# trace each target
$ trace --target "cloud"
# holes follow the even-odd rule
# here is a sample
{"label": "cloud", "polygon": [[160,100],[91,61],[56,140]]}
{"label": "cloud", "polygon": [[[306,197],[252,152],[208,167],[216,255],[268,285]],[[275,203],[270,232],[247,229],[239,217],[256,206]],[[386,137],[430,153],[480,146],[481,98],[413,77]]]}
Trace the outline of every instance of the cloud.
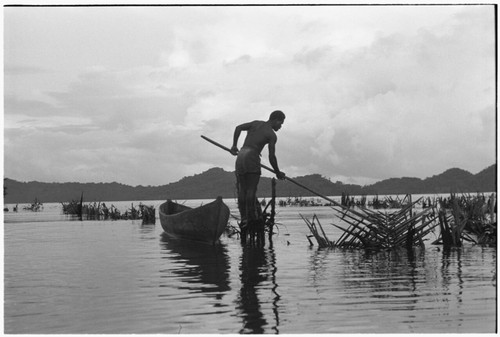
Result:
{"label": "cloud", "polygon": [[[157,11],[139,10],[98,11],[90,34],[77,30],[82,42],[98,35],[99,27],[107,27],[103,38],[85,45],[99,47],[98,52],[75,46],[85,57],[73,55],[74,40],[61,33],[57,33],[74,66],[52,85],[52,78],[33,73],[6,77],[5,116],[5,170],[8,177],[49,181],[117,181],[129,184],[164,184],[218,165],[232,171],[234,158],[198,137],[203,134],[230,147],[235,125],[255,119],[267,119],[271,110],[282,109],[288,117],[278,135],[277,153],[280,166],[289,176],[317,173],[346,182],[365,183],[396,176],[427,177],[454,166],[477,172],[495,161],[495,54],[493,15],[488,8],[393,7],[373,8],[360,7],[282,8],[257,7],[239,8],[170,8]],[[42,63],[36,58],[26,64],[33,69],[57,69],[58,50],[49,50]],[[137,23],[135,31],[128,29],[117,35],[118,27],[100,26],[105,21],[112,21],[117,25]],[[87,17],[74,10],[75,29]],[[7,64],[13,64],[15,53],[7,48]],[[262,157],[267,162],[267,149]]]}
{"label": "cloud", "polygon": [[[476,22],[468,16],[456,22],[446,35],[422,29],[413,36],[392,35],[379,38],[369,46],[350,51],[338,57],[326,57],[333,53],[332,49],[322,47],[309,54],[316,62],[310,62],[308,66],[324,67],[322,72],[330,75],[318,87],[326,83],[333,88],[331,96],[332,109],[325,105],[318,108],[323,110],[322,123],[307,128],[308,133],[317,135],[313,137],[302,133],[302,142],[315,144],[310,161],[316,161],[323,171],[329,166],[340,175],[369,177],[379,179],[391,176],[412,175],[425,176],[439,172],[435,167],[448,168],[451,164],[478,170],[483,168],[463,159],[464,151],[476,157],[489,157],[493,163],[495,143],[491,136],[495,128],[493,123],[485,131],[481,120],[486,116],[493,117],[494,43],[492,27],[482,24],[474,31],[463,26],[463,22]],[[474,150],[470,138],[471,133],[487,148]],[[472,18],[479,13],[470,13]],[[321,62],[325,58],[330,62]]]}
{"label": "cloud", "polygon": [[29,74],[27,75],[37,74],[41,74],[47,72],[47,70],[40,67],[33,66],[13,65],[6,65],[4,68],[4,74],[5,76],[14,75],[22,75]]}
{"label": "cloud", "polygon": [[[158,78],[150,76],[151,69],[122,72],[115,72],[104,69],[94,69],[90,72],[84,73],[68,87],[68,92],[53,92],[49,95],[56,99],[61,108],[57,109],[46,103],[9,97],[7,107],[10,121],[26,116],[6,130],[6,140],[22,140],[21,142],[7,141],[5,157],[11,175],[29,178],[36,172],[46,172],[47,178],[54,177],[63,181],[118,181],[133,184],[159,184],[177,180],[188,174],[199,173],[200,167],[208,168],[215,165],[207,163],[215,157],[199,150],[201,144],[205,145],[199,136],[204,125],[212,125],[214,129],[219,122],[203,109],[209,106],[210,93],[204,92],[196,93],[189,88],[172,90],[165,89],[172,83],[163,79],[163,88],[157,90]],[[78,125],[73,123],[76,118],[83,118]],[[21,165],[23,161],[33,163],[29,166]],[[188,166],[193,166],[192,171],[185,171]],[[199,163],[205,159],[207,164]],[[136,172],[145,172],[142,176]],[[35,117],[28,121],[28,116]]]}

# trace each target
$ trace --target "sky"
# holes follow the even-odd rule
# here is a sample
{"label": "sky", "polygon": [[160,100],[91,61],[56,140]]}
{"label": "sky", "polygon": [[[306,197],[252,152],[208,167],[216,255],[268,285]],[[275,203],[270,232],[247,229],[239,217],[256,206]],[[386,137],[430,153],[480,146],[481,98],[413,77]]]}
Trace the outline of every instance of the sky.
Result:
{"label": "sky", "polygon": [[[304,6],[124,6],[4,7],[4,130],[4,177],[22,181],[59,182],[116,182],[133,186],[164,185],[215,167],[234,172],[234,157],[202,139],[202,134],[231,148],[234,128],[239,124],[254,120],[267,120],[273,110],[282,110],[286,115],[285,123],[277,133],[276,153],[280,169],[290,177],[319,174],[335,182],[365,185],[393,177],[414,177],[425,179],[456,166],[475,174],[496,162],[495,18],[493,5],[326,5]],[[269,165],[266,147],[262,154],[262,164]]]}

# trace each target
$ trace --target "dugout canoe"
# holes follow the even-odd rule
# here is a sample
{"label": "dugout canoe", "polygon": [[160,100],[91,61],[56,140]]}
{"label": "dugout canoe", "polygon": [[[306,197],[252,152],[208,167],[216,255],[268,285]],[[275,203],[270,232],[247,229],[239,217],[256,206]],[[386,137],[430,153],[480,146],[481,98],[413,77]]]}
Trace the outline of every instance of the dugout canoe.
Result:
{"label": "dugout canoe", "polygon": [[215,244],[225,229],[228,222],[230,212],[228,206],[224,204],[221,197],[217,197],[215,201],[209,203],[196,208],[191,208],[169,200],[159,206],[159,214],[161,225],[165,233],[172,237]]}

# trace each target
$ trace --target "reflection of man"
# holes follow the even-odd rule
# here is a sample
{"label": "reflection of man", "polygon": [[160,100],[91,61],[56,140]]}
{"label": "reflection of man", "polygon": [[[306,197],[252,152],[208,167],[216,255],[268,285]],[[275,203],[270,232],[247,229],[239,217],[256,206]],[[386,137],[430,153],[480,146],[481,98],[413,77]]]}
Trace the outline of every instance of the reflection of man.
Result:
{"label": "reflection of man", "polygon": [[[236,164],[236,171],[238,191],[238,205],[241,217],[241,228],[247,225],[254,226],[259,219],[256,210],[256,194],[261,172],[260,161],[260,154],[265,145],[268,143],[269,161],[276,174],[278,179],[285,179],[285,174],[279,170],[275,153],[275,146],[277,139],[275,132],[279,130],[284,122],[285,116],[282,111],[277,110],[271,113],[268,121],[253,121],[239,125],[235,128],[231,153],[237,155]],[[242,149],[238,151],[237,144],[241,131],[248,131]]]}
{"label": "reflection of man", "polygon": [[[279,333],[278,329],[279,321],[277,303],[279,300],[279,295],[275,290],[277,286],[275,278],[275,257],[273,248],[248,246],[243,247],[239,266],[241,287],[236,300],[236,304],[237,316],[242,318],[242,327],[239,334],[250,334]],[[276,313],[273,320],[268,310],[262,310],[272,304],[273,313]],[[272,285],[272,294],[267,292]],[[259,294],[264,295],[265,299],[259,298]],[[269,296],[273,296],[269,302]]]}

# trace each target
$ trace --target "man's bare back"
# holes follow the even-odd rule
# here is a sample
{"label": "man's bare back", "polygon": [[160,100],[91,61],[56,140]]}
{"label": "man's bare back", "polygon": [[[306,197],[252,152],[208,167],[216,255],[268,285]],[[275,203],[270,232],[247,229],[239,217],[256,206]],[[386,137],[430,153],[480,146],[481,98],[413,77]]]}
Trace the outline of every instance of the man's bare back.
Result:
{"label": "man's bare back", "polygon": [[[256,150],[258,157],[266,144],[268,145],[270,163],[279,179],[284,179],[285,174],[279,170],[277,160],[275,154],[275,146],[277,141],[277,137],[275,132],[279,130],[284,122],[285,116],[282,111],[274,111],[267,121],[253,121],[236,126],[233,138],[233,145],[230,152],[234,155],[238,155],[237,142],[242,131],[248,131],[243,145],[242,150],[246,148]],[[260,160],[257,156],[257,166],[259,167],[258,173],[260,174]],[[256,171],[253,166],[249,172]],[[245,156],[248,154],[240,153]]]}
{"label": "man's bare back", "polygon": [[247,131],[247,135],[244,142],[243,147],[250,147],[256,149],[260,153],[266,144],[272,143],[276,144],[277,137],[275,133],[270,124],[263,121],[254,121],[249,123],[249,128]]}

